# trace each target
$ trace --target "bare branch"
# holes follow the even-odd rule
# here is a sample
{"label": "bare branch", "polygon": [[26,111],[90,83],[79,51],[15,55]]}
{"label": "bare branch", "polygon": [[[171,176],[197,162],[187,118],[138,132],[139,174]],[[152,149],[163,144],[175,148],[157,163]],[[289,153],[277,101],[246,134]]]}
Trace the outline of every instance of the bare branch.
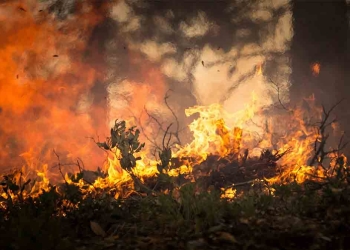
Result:
{"label": "bare branch", "polygon": [[269,82],[270,82],[274,85],[277,92],[277,95],[278,101],[282,108],[289,112],[292,111],[286,107],[282,102],[280,96],[280,86],[276,83],[270,78],[269,77]]}
{"label": "bare branch", "polygon": [[171,126],[173,125],[171,123],[167,128],[164,134],[163,139],[162,146],[163,144],[163,149],[164,149],[168,148],[171,137],[171,133],[169,136],[169,139],[167,143],[167,146],[165,146],[165,139]]}
{"label": "bare branch", "polygon": [[61,175],[66,184],[68,184],[62,171],[61,166],[60,158],[58,154],[57,154],[55,150],[53,150],[53,152],[56,156],[58,161],[58,168]]}
{"label": "bare branch", "polygon": [[324,106],[322,105],[323,118],[320,123],[318,127],[318,131],[319,137],[315,140],[314,145],[314,149],[315,153],[310,162],[309,165],[312,166],[317,162],[324,168],[322,164],[325,158],[331,154],[333,153],[337,153],[347,145],[347,142],[345,145],[341,145],[342,143],[343,137],[341,138],[337,148],[336,150],[326,151],[325,148],[326,143],[329,137],[329,134],[326,134],[326,130],[332,123],[336,122],[336,121],[335,117],[331,122],[327,122],[330,116],[333,111],[344,99],[343,99],[334,104],[327,112]]}
{"label": "bare branch", "polygon": [[179,132],[180,126],[179,121],[175,113],[168,103],[167,101],[170,96],[168,94],[169,91],[174,91],[170,89],[166,92],[165,98],[164,96],[164,101],[168,109],[169,109],[173,116],[176,122],[176,131],[173,133],[175,137],[177,140],[177,144],[181,145],[181,141],[179,137]]}

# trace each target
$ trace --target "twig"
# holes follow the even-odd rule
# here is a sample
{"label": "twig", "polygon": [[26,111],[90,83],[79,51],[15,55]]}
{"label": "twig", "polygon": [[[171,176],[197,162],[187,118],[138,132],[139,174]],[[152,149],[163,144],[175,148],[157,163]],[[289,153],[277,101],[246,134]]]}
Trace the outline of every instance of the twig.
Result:
{"label": "twig", "polygon": [[277,96],[279,104],[283,107],[282,108],[289,112],[292,111],[286,107],[282,102],[280,96],[280,86],[276,83],[270,78],[269,77],[269,81],[274,85],[277,92]]}
{"label": "twig", "polygon": [[179,121],[175,113],[170,106],[167,101],[170,96],[168,94],[169,91],[174,91],[170,89],[166,92],[165,98],[164,96],[164,101],[168,109],[169,109],[173,116],[176,122],[176,132],[172,133],[174,134],[176,139],[177,139],[177,144],[181,145],[181,141],[179,137],[179,130],[180,128]]}
{"label": "twig", "polygon": [[[150,119],[151,119],[158,125],[158,129],[157,133],[155,137],[157,138],[159,133],[159,131],[161,131],[165,134],[163,135],[166,136],[169,134],[168,144],[168,148],[173,135],[176,140],[171,145],[177,144],[181,145],[181,140],[179,136],[180,131],[182,131],[182,129],[180,129],[180,124],[178,119],[174,111],[170,106],[168,102],[168,100],[170,96],[168,93],[173,90],[169,89],[166,93],[164,99],[165,104],[167,108],[168,108],[175,120],[176,124],[176,128],[175,132],[169,132],[170,125],[169,127],[168,125],[167,129],[163,129],[163,124],[153,115],[147,110],[146,106],[145,105],[144,110]],[[141,130],[145,136],[147,140],[151,142],[156,149],[161,150],[161,148],[155,141],[150,139],[148,135],[146,135],[146,134],[143,127],[141,123],[141,121],[138,122],[141,126]]]}
{"label": "twig", "polygon": [[58,154],[57,154],[55,150],[53,150],[53,152],[56,156],[58,161],[58,168],[61,175],[66,184],[68,184],[62,171],[61,167],[60,158]]}
{"label": "twig", "polygon": [[235,183],[234,183],[226,187],[225,190],[230,189],[228,188],[243,186],[254,183],[255,181],[256,183],[256,179],[248,181],[245,182]]}
{"label": "twig", "polygon": [[[91,137],[86,137],[87,139],[91,139],[97,146],[99,142],[100,143],[99,137],[97,136],[98,137],[96,142],[95,138]],[[106,157],[108,157],[109,154],[107,150],[101,147],[98,147],[106,153]]]}
{"label": "twig", "polygon": [[324,117],[320,123],[318,130],[319,137],[315,140],[314,145],[314,149],[315,153],[309,164],[309,166],[313,166],[314,165],[316,161],[325,169],[325,168],[322,164],[322,163],[326,156],[335,151],[325,151],[325,146],[327,141],[329,137],[329,134],[326,134],[326,128],[330,126],[333,123],[337,121],[334,118],[331,122],[327,123],[328,119],[329,119],[330,115],[333,111],[344,99],[342,99],[332,106],[329,110],[330,111],[326,111],[325,107],[322,105],[322,109]]}
{"label": "twig", "polygon": [[171,140],[171,134],[169,134],[169,138],[166,147],[165,144],[165,139],[171,126],[172,126],[172,122],[167,128],[164,134],[162,143],[163,147],[163,149],[164,149],[168,148],[170,140]]}
{"label": "twig", "polygon": [[[141,123],[141,118],[139,122],[141,130],[143,133],[145,137],[155,148],[156,149],[161,150],[161,148],[156,142],[156,141],[150,139],[148,135],[145,132],[143,127]],[[158,120],[157,118],[150,114],[146,108],[145,106],[144,109],[144,110],[149,117],[149,118],[153,119],[158,125],[160,131],[161,130],[165,132],[162,127],[162,125]],[[159,132],[158,131],[156,136],[157,137]]]}

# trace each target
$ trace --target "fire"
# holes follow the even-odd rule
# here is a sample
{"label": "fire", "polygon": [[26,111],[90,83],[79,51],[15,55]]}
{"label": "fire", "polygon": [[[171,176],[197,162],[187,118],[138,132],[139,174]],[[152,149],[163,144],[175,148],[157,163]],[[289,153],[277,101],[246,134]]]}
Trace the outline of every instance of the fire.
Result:
{"label": "fire", "polygon": [[311,67],[312,72],[314,76],[318,76],[320,72],[321,68],[321,64],[316,62],[312,64]]}
{"label": "fire", "polygon": [[[249,145],[251,138],[250,136],[245,137],[245,133],[250,134],[250,128],[245,122],[252,118],[254,105],[247,105],[247,109],[237,114],[227,114],[220,105],[212,105],[207,107],[196,106],[185,111],[188,116],[199,112],[199,118],[195,119],[189,126],[194,136],[194,140],[190,143],[182,147],[178,146],[173,151],[173,157],[182,158],[192,158],[196,160],[192,161],[183,161],[184,164],[177,169],[173,169],[167,172],[171,176],[176,176],[179,174],[190,174],[195,165],[200,163],[206,160],[209,154],[216,155],[224,158],[231,154],[236,155],[235,161],[240,159],[238,155],[244,145]],[[292,113],[292,117],[288,122],[288,134],[282,135],[275,145],[279,148],[272,151],[273,154],[277,152],[288,152],[279,161],[282,173],[274,178],[268,179],[269,183],[284,182],[289,181],[293,179],[300,183],[313,177],[320,178],[325,176],[326,171],[320,167],[316,168],[308,165],[307,161],[309,160],[314,149],[314,142],[319,139],[319,134],[313,129],[308,127],[304,119],[305,114],[299,110]],[[99,177],[92,183],[86,191],[91,193],[95,187],[103,189],[114,187],[115,191],[115,198],[128,196],[136,190],[131,175],[121,167],[120,162],[121,153],[117,149],[112,157],[109,158],[104,167],[108,174],[105,178]],[[43,164],[40,168],[40,163],[35,163],[35,157],[29,152],[21,155],[28,161],[22,170],[16,174],[17,183],[21,179],[25,182],[29,178],[18,173],[29,173],[34,170],[39,180],[30,190],[28,194],[39,194],[42,189],[46,190],[49,186],[48,171],[48,164]],[[137,161],[136,166],[132,171],[134,175],[138,177],[142,181],[159,173],[157,169],[157,160],[148,160],[147,151],[141,151],[138,155],[141,160]],[[230,199],[234,198],[236,194],[235,190],[231,188],[223,191],[222,197]],[[272,136],[267,133],[264,138],[260,143],[264,145],[274,145],[271,140]],[[236,121],[232,127],[227,126],[225,119],[229,122]],[[82,188],[85,184],[81,179],[77,184]],[[73,183],[66,174],[65,181],[71,184]],[[312,97],[307,101],[313,102]],[[253,104],[256,97],[253,95]],[[332,166],[336,166],[334,161]],[[344,159],[346,163],[345,155]]]}
{"label": "fire", "polygon": [[[186,110],[188,116],[198,113],[199,117],[193,120],[189,127],[193,134],[193,141],[183,146],[178,145],[173,150],[172,154],[174,158],[181,159],[182,164],[178,168],[163,172],[175,177],[180,174],[190,175],[196,166],[206,160],[209,155],[215,155],[232,160],[241,161],[243,148],[252,147],[254,128],[248,122],[254,118],[254,114],[259,114],[255,106],[256,97],[253,92],[251,104],[246,105],[246,109],[234,114],[227,113],[221,105],[215,104],[209,106],[195,106]],[[288,120],[285,114],[279,117],[279,122],[271,122],[269,131],[279,132],[272,125],[284,127],[284,134],[281,134],[276,142],[273,141],[273,134],[267,132],[263,135],[263,139],[260,139],[259,144],[249,149],[253,152],[261,145],[265,147],[275,147],[271,155],[278,155],[278,153],[285,153],[285,155],[279,159],[280,174],[273,178],[267,179],[268,182],[275,183],[287,182],[293,180],[301,183],[310,178],[321,178],[327,174],[327,171],[320,167],[308,166],[308,160],[310,159],[314,150],[314,142],[321,139],[318,133],[314,128],[307,125],[308,122],[305,118],[308,114],[298,109],[288,114]],[[93,192],[94,188],[107,189],[112,187],[115,190],[115,198],[130,196],[134,192],[136,187],[133,178],[120,164],[121,152],[117,149],[114,151],[114,154],[109,157],[104,167],[107,174],[106,177],[97,177],[94,182],[89,184],[87,189],[82,189],[87,184],[81,179],[76,185],[86,192]],[[21,155],[26,159],[26,163],[20,172],[18,172],[15,179],[19,182],[20,178],[23,183],[28,180],[29,177],[18,173],[29,173],[35,171],[38,181],[27,194],[39,194],[40,190],[47,190],[50,182],[48,176],[49,176],[48,165],[36,162],[36,154],[30,152]],[[158,160],[150,160],[147,153],[147,149],[138,153],[135,157],[141,157],[132,170],[133,175],[137,176],[143,183],[147,179],[160,173],[157,168]],[[233,189],[224,190],[221,197],[231,199],[235,197],[236,191]],[[313,112],[318,119],[321,114],[321,110],[314,107]],[[66,173],[65,181],[71,185],[73,183]],[[312,106],[314,99],[312,98],[306,100]],[[333,168],[337,162],[332,162]],[[344,157],[346,163],[346,157]]]}
{"label": "fire", "polygon": [[[56,160],[56,156],[52,153],[52,149],[56,150],[64,161],[73,161],[77,156],[82,157],[92,165],[97,166],[104,156],[94,150],[95,144],[87,137],[95,135],[96,131],[108,128],[102,122],[97,126],[92,122],[91,115],[94,111],[85,111],[81,109],[80,101],[93,85],[96,80],[100,77],[100,73],[83,60],[83,53],[86,49],[85,39],[90,35],[91,30],[99,21],[98,15],[85,3],[75,17],[66,21],[58,22],[46,11],[39,11],[43,6],[35,1],[10,1],[0,6],[6,10],[1,14],[10,13],[1,26],[2,39],[0,49],[2,57],[0,64],[0,125],[0,138],[3,148],[0,153],[0,167],[17,167],[27,160],[17,156],[25,152],[30,153],[35,159],[40,159],[46,164],[52,165]],[[26,11],[21,11],[20,7]]]}
{"label": "fire", "polygon": [[[242,126],[253,117],[258,108],[255,106],[256,98],[254,91],[252,94],[252,102],[246,105],[246,109],[233,114],[230,114],[224,110],[222,106],[218,104],[213,104],[209,106],[195,106],[185,110],[186,115],[189,116],[199,113],[199,118],[195,119],[189,126],[190,131],[193,133],[194,140],[183,147],[178,147],[178,151],[173,153],[175,157],[188,156],[195,158],[200,162],[206,159],[209,154],[217,155],[224,157],[230,154],[236,154],[239,152],[242,139]],[[235,124],[233,128],[228,127],[226,124],[228,122]]]}
{"label": "fire", "polygon": [[[108,155],[103,167],[106,176],[96,176],[90,184],[82,179],[75,183],[67,172],[78,174],[77,164],[71,164],[78,157],[82,157],[84,162],[88,162],[90,169],[101,164],[106,157],[89,137],[95,135],[97,131],[108,131],[102,107],[93,107],[89,102],[88,93],[103,77],[101,72],[103,63],[98,53],[93,54],[92,63],[83,59],[88,50],[87,43],[93,28],[101,21],[101,15],[95,11],[87,1],[83,1],[81,11],[75,17],[60,23],[47,13],[38,12],[39,6],[33,1],[23,1],[21,6],[26,12],[18,13],[18,3],[9,3],[5,6],[14,17],[5,18],[0,15],[0,20],[6,20],[1,30],[3,39],[0,43],[0,53],[2,57],[0,64],[0,141],[4,145],[0,153],[0,166],[20,167],[13,175],[14,183],[23,184],[35,179],[35,183],[23,191],[23,195],[37,195],[50,188],[50,183],[59,181],[78,186],[85,192],[93,192],[94,188],[107,189],[115,188],[115,198],[126,197],[137,190],[132,175],[137,176],[141,182],[160,173],[157,167],[159,159],[150,158],[150,148],[138,152],[135,156],[140,158],[129,172],[122,168],[120,161],[121,153],[118,149]],[[265,149],[271,149],[270,157],[278,158],[278,176],[267,180],[271,183],[282,183],[294,180],[300,183],[310,178],[324,177],[330,171],[320,167],[320,161],[315,161],[318,165],[308,163],[315,151],[314,144],[322,140],[320,133],[310,125],[311,113],[318,122],[322,117],[322,110],[314,106],[314,98],[305,99],[311,111],[300,108],[270,117],[264,117],[265,110],[257,105],[258,96],[252,90],[252,98],[242,111],[231,113],[224,110],[223,105],[216,103],[206,106],[194,106],[186,109],[184,114],[188,117],[197,116],[188,127],[194,139],[185,145],[177,145],[171,149],[172,157],[179,159],[180,163],[178,167],[162,171],[170,176],[192,175],[196,167],[213,155],[233,161],[242,161],[244,150],[249,150],[247,157],[256,157]],[[162,101],[165,93],[165,84],[160,70],[153,65],[141,66],[142,57],[136,53],[131,53],[131,62],[139,67],[145,83],[122,81],[122,86],[129,90],[127,94],[115,91],[126,100],[134,113],[130,114],[129,109],[121,106],[121,102],[111,104],[112,108],[108,110],[110,117],[121,116],[126,119],[128,125],[138,124],[133,117],[141,117],[139,123],[145,123],[143,112],[147,103],[147,108],[164,111],[158,103]],[[236,191],[232,188],[223,191],[222,197],[231,199],[235,197]],[[313,75],[319,75],[321,65],[315,62],[311,67]],[[256,75],[262,75],[262,64],[257,64]],[[145,133],[153,133],[153,127],[146,125]],[[334,167],[339,163],[332,161],[330,167]],[[1,195],[5,198],[8,194],[2,190]],[[345,166],[348,160],[343,156]],[[79,170],[86,170],[78,164]],[[95,121],[94,116],[102,119]],[[148,103],[148,99],[156,100]]]}
{"label": "fire", "polygon": [[262,69],[262,63],[260,63],[256,65],[256,71],[255,75],[262,75],[263,74]]}
{"label": "fire", "polygon": [[231,200],[235,198],[236,196],[237,191],[231,187],[229,188],[225,190],[226,189],[220,189],[224,192],[223,193],[221,196],[221,198],[229,199]]}
{"label": "fire", "polygon": [[[230,160],[240,160],[242,149],[252,145],[254,128],[248,123],[258,111],[255,107],[256,96],[253,94],[251,103],[245,107],[247,109],[235,114],[230,114],[225,111],[221,105],[215,104],[208,106],[196,106],[185,110],[188,116],[198,113],[199,117],[192,122],[189,127],[193,134],[193,141],[183,146],[177,146],[172,153],[173,157],[181,159],[183,164],[179,168],[170,170],[168,174],[175,177],[179,174],[191,174],[191,172],[197,165],[206,160],[209,155],[216,155],[224,158],[230,155],[236,155]],[[273,137],[271,133],[266,133],[257,148],[252,148],[253,153],[260,145],[274,147],[277,149],[272,150],[272,154],[277,154],[284,151],[285,155],[279,161],[281,171],[280,175],[266,180],[271,183],[281,183],[293,180],[301,183],[310,178],[320,178],[325,176],[326,172],[320,167],[316,168],[308,165],[308,161],[312,155],[315,141],[319,139],[319,135],[313,127],[309,127],[305,119],[306,113],[298,109],[293,112],[278,118],[282,119],[282,123],[275,122],[275,126],[282,126],[286,129],[277,142],[273,142]],[[116,156],[113,160],[109,159],[108,170],[109,176],[107,185],[120,183],[133,182],[123,169],[122,171]],[[135,172],[141,179],[159,174],[156,167],[157,161],[147,161],[147,155],[142,153],[142,160],[138,161]],[[232,199],[235,195],[236,190],[232,189],[225,190],[222,197]],[[316,114],[316,118],[320,118],[321,110],[313,107],[313,113]],[[311,96],[307,101],[312,106],[314,100]],[[227,123],[232,123],[232,127],[228,126]],[[272,124],[270,130],[274,131]]]}

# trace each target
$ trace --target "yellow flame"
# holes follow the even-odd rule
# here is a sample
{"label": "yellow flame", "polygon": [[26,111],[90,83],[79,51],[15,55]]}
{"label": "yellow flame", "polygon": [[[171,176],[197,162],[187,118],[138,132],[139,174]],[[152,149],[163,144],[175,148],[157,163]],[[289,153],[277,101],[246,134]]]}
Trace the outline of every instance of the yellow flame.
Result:
{"label": "yellow flame", "polygon": [[232,200],[233,199],[237,196],[236,195],[237,190],[232,188],[231,186],[230,188],[226,189],[222,188],[221,191],[223,192],[221,196],[221,198],[226,199]]}
{"label": "yellow flame", "polygon": [[256,70],[255,75],[262,75],[262,63],[260,63],[256,65]]}
{"label": "yellow flame", "polygon": [[[188,116],[198,113],[200,118],[195,119],[189,126],[190,131],[192,132],[194,138],[192,142],[182,147],[177,147],[178,151],[173,153],[174,157],[192,157],[198,161],[196,163],[206,160],[209,154],[215,154],[224,157],[231,153],[237,153],[239,149],[239,145],[243,134],[242,128],[245,122],[249,121],[254,115],[257,110],[256,103],[257,98],[254,92],[252,94],[252,101],[248,104],[244,110],[231,114],[225,111],[221,104],[214,104],[207,106],[195,106],[185,110],[185,114]],[[235,125],[232,129],[226,125],[226,120]]]}
{"label": "yellow flame", "polygon": [[[191,175],[196,165],[204,161],[211,154],[233,160],[241,160],[241,150],[247,148],[252,151],[259,148],[274,148],[272,154],[287,152],[278,162],[280,168],[278,176],[267,180],[271,183],[282,183],[294,180],[301,183],[308,179],[324,177],[328,171],[321,167],[308,166],[308,162],[314,153],[314,142],[320,140],[320,136],[315,128],[308,126],[310,114],[301,109],[297,109],[292,112],[281,115],[276,115],[275,120],[268,122],[266,130],[256,145],[252,144],[254,138],[252,128],[249,123],[259,111],[256,104],[257,97],[253,91],[251,102],[245,106],[245,109],[235,113],[228,113],[220,104],[214,104],[207,106],[195,106],[184,110],[187,116],[199,114],[198,118],[194,120],[188,127],[193,134],[193,141],[183,146],[177,146],[172,153],[174,158],[182,159],[179,167],[164,172],[171,176],[177,176],[181,174]],[[77,184],[85,192],[93,192],[94,188],[109,189],[115,189],[115,198],[126,197],[135,191],[135,186],[132,178],[129,173],[122,168],[119,161],[121,154],[117,149],[114,154],[109,157],[104,166],[104,170],[108,173],[106,178],[99,177],[94,182],[86,188],[87,183],[81,180]],[[27,195],[38,195],[43,190],[48,190],[50,181],[48,168],[48,164],[43,164],[34,157],[34,153],[30,151],[21,155],[26,163],[21,170],[16,173],[14,178],[17,183],[23,183],[29,179],[30,175],[34,172],[37,180],[30,190],[23,193]],[[158,174],[157,165],[159,161],[147,158],[147,151],[143,151],[135,155],[142,157],[131,172],[143,182],[148,178]],[[314,119],[321,120],[322,110],[314,106],[314,95],[304,100],[310,105]],[[233,199],[236,195],[236,190],[231,188],[222,190],[222,198]],[[66,173],[65,181],[70,184],[74,184]],[[338,163],[334,159],[331,163],[331,168],[335,168]],[[273,141],[275,137],[274,133],[281,132],[277,141]],[[343,155],[339,155],[343,157],[345,166],[347,166],[347,158]],[[334,153],[334,158],[340,157]],[[6,197],[3,191],[1,197]]]}

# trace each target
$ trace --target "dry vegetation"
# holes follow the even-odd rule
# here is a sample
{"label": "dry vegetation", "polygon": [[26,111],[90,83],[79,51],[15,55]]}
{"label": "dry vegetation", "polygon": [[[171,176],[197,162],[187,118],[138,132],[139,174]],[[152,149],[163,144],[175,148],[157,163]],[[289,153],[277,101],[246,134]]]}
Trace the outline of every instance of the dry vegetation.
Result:
{"label": "dry vegetation", "polygon": [[[325,151],[326,129],[330,113],[323,109],[323,118],[318,127],[318,136],[310,166],[317,162],[318,168],[304,172],[303,182],[298,177],[298,173],[294,171],[288,172],[288,179],[277,161],[289,155],[289,151],[279,151],[263,150],[260,157],[248,157],[248,151],[241,155],[234,149],[224,157],[210,155],[205,160],[194,165],[191,173],[170,174],[173,169],[177,169],[184,162],[190,160],[173,156],[167,138],[167,129],[163,139],[163,147],[158,150],[157,174],[140,178],[135,169],[140,158],[136,156],[146,144],[139,142],[140,131],[134,127],[127,128],[124,121],[116,122],[108,139],[104,142],[97,142],[98,146],[117,155],[121,167],[130,178],[119,185],[101,185],[102,181],[108,179],[109,173],[99,170],[95,172],[84,170],[78,161],[80,171],[73,175],[64,175],[59,162],[59,169],[65,182],[55,186],[49,184],[45,178],[25,181],[20,171],[4,176],[1,185],[2,189],[1,204],[0,244],[2,249],[169,249],[347,249],[349,244],[350,192],[349,183],[350,177],[345,156],[339,151],[346,146],[341,140],[338,148],[329,152]],[[323,162],[327,159],[331,161],[328,167]],[[38,186],[37,183],[46,183],[46,186]],[[280,178],[280,182],[272,181]]]}

